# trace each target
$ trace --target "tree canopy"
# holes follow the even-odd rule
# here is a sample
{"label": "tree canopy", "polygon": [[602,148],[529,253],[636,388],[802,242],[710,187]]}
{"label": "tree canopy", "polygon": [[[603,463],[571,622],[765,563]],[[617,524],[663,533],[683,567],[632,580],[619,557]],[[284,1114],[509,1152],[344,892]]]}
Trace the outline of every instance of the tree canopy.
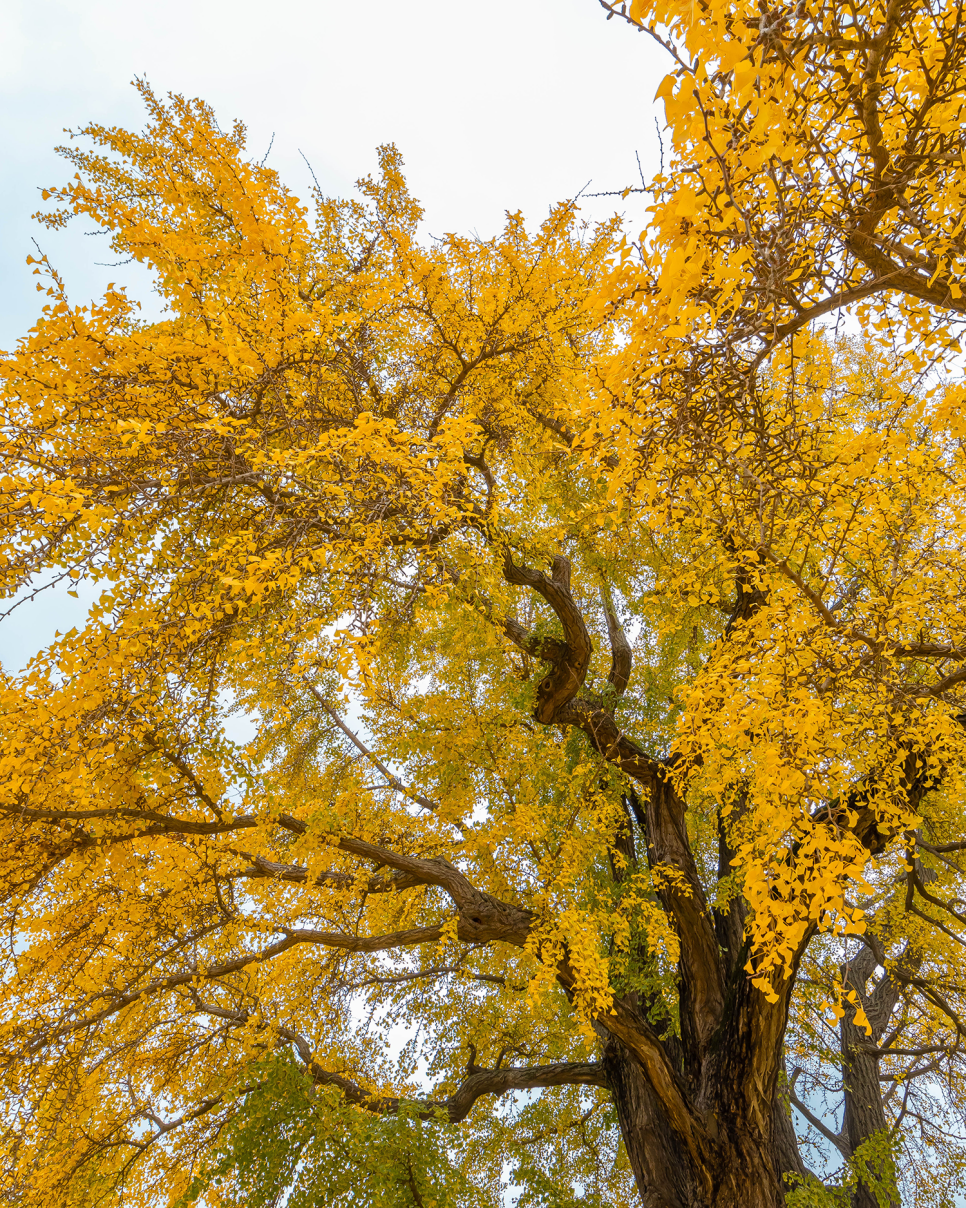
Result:
{"label": "tree canopy", "polygon": [[966,992],[957,967],[966,938],[966,669],[966,413],[956,357],[962,316],[964,63],[960,7],[937,3],[763,4],[684,1],[603,6],[669,49],[674,68],[661,86],[669,136],[641,238],[560,204],[537,229],[512,213],[497,237],[425,239],[394,147],[352,200],[296,199],[201,102],[143,92],[149,122],[141,134],[91,125],[65,153],[77,171],[43,221],[91,220],[154,274],[165,314],[148,322],[122,287],[79,307],[45,257],[36,263],[48,301],[38,322],[3,362],[0,433],[0,572],[8,599],[52,580],[100,584],[89,618],[2,680],[3,1114],[5,1202],[16,1205],[495,1205],[729,1207],[949,1205],[966,1162]]}

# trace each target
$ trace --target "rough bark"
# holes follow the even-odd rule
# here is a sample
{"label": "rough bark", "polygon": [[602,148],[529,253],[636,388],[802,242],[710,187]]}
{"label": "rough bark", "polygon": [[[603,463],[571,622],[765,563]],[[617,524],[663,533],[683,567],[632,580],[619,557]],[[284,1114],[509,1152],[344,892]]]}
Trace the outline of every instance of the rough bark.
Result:
{"label": "rough bark", "polygon": [[743,1119],[745,1088],[720,1085],[716,1088],[718,1126],[711,1165],[699,1171],[676,1133],[643,1071],[630,1053],[619,1043],[610,1043],[602,1065],[614,1102],[627,1155],[640,1192],[642,1208],[779,1208],[784,1202],[783,1172],[805,1173],[784,1099],[777,1094],[764,1131],[749,1126]]}
{"label": "rough bark", "polygon": [[800,1178],[804,1177],[808,1172],[798,1147],[798,1142],[792,1122],[788,1097],[781,1087],[774,1100],[772,1124],[772,1144],[775,1163],[779,1175],[791,1174]]}
{"label": "rough bark", "polygon": [[680,1152],[682,1148],[661,1104],[640,1067],[628,1051],[617,1042],[608,1046],[603,1066],[612,1094],[626,1151],[641,1197],[643,1208],[687,1208],[696,1202],[697,1189],[693,1167],[687,1154]]}
{"label": "rough bark", "polygon": [[[876,960],[869,948],[863,948],[858,955],[843,968],[843,983],[854,990],[866,1014],[872,1031],[868,1036],[866,1029],[855,1024],[856,1007],[848,1007],[840,1025],[844,1103],[843,1133],[853,1156],[864,1143],[885,1135],[889,1127],[882,1099],[877,1048],[898,996],[898,989],[888,976],[882,977],[870,995],[866,993],[866,985],[875,968]],[[896,1173],[891,1159],[884,1157],[870,1164],[872,1174],[879,1185],[877,1194],[869,1182],[861,1178],[853,1194],[852,1208],[899,1208],[900,1201],[894,1189]],[[892,1195],[886,1189],[891,1183],[893,1188]]]}

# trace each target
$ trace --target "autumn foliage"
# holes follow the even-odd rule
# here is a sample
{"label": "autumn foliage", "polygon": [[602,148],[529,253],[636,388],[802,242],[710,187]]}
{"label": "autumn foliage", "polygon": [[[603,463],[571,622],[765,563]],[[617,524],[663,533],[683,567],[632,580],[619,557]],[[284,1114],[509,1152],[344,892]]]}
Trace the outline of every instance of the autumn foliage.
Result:
{"label": "autumn foliage", "polygon": [[0,1043],[3,1204],[64,1206],[315,1205],[554,1205],[739,1208],[949,1205],[964,1165],[966,873],[966,411],[959,359],[966,201],[962,125],[966,50],[956,6],[663,2],[604,6],[629,36],[658,37],[674,58],[659,91],[667,114],[666,164],[649,189],[647,229],[634,240],[619,221],[589,227],[564,203],[537,229],[512,213],[498,237],[425,239],[394,147],[351,201],[300,201],[199,103],[142,92],[149,118],[143,134],[92,126],[66,151],[77,176],[48,193],[50,226],[80,215],[153,272],[165,313],[149,322],[123,288],[79,307],[47,259],[36,262],[47,305],[3,365],[0,432],[0,573],[5,597],[73,579],[100,588],[85,628],[61,634],[20,673],[2,673],[0,882],[5,913]]}

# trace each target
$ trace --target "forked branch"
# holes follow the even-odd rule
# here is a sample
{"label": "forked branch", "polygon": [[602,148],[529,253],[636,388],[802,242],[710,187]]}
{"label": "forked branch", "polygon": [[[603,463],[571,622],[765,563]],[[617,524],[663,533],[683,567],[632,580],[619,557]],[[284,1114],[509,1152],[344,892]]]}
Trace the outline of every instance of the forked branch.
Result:
{"label": "forked branch", "polygon": [[[316,1086],[333,1086],[339,1089],[348,1102],[378,1115],[396,1115],[403,1111],[420,1119],[458,1123],[465,1119],[478,1099],[487,1094],[499,1096],[509,1092],[572,1085],[608,1087],[602,1064],[596,1063],[571,1063],[565,1062],[523,1067],[481,1068],[471,1061],[466,1076],[451,1095],[441,1098],[421,1098],[379,1094],[367,1089],[347,1076],[325,1068],[314,1058],[312,1046],[308,1039],[292,1029],[279,1025],[275,1030],[280,1040],[293,1046],[310,1078]],[[249,1011],[229,1009],[205,1002],[194,994],[197,1011],[225,1020],[235,1026],[244,1026],[250,1019]]]}
{"label": "forked branch", "polygon": [[333,1085],[340,1089],[348,1101],[377,1114],[397,1114],[403,1110],[424,1120],[441,1119],[457,1124],[466,1118],[476,1101],[485,1094],[499,1096],[509,1092],[572,1085],[608,1087],[601,1064],[595,1063],[556,1063],[538,1066],[485,1069],[475,1067],[450,1096],[438,1099],[419,1099],[374,1094],[343,1075],[327,1070],[314,1060],[310,1043],[303,1037],[288,1029],[278,1028],[279,1036],[294,1046],[308,1073],[316,1085]]}

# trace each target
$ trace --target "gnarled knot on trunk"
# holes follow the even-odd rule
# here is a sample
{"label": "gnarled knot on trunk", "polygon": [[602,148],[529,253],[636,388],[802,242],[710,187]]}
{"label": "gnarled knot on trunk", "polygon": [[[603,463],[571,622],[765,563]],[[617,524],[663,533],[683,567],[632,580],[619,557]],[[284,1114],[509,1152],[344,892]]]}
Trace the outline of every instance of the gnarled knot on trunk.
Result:
{"label": "gnarled knot on trunk", "polygon": [[464,943],[486,943],[494,941],[501,941],[518,946],[525,944],[537,916],[532,912],[480,894],[477,900],[460,904],[458,911],[457,937]]}

